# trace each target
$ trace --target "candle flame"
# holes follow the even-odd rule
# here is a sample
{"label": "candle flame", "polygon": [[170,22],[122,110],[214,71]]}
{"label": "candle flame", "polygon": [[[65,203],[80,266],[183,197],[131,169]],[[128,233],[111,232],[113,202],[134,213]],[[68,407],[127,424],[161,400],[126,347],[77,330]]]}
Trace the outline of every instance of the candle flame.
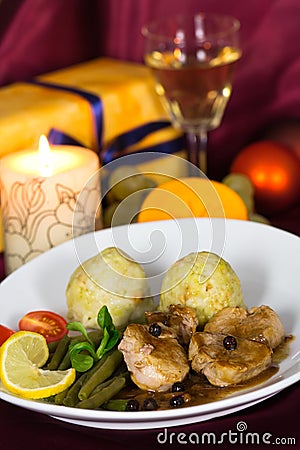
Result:
{"label": "candle flame", "polygon": [[41,135],[39,141],[39,166],[40,174],[45,177],[50,177],[53,173],[53,159],[49,143],[45,135]]}

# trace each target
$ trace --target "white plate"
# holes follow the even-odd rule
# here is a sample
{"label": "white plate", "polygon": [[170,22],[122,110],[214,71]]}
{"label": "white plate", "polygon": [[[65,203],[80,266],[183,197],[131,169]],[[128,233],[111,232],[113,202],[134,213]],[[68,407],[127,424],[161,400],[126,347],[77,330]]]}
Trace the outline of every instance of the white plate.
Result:
{"label": "white plate", "polygon": [[174,261],[192,251],[203,250],[214,251],[229,262],[240,278],[247,306],[266,304],[275,309],[281,317],[287,334],[293,334],[295,338],[290,345],[290,354],[280,365],[279,371],[266,382],[215,402],[197,406],[165,411],[145,412],[120,412],[83,410],[22,399],[0,389],[0,398],[21,407],[49,415],[68,422],[96,428],[119,429],[138,429],[157,428],[188,424],[206,420],[242,409],[262,401],[300,380],[300,279],[299,275],[300,259],[300,240],[297,236],[269,226],[252,222],[216,219],[182,219],[184,220],[146,223],[108,229],[85,235],[56,247],[31,261],[7,277],[0,285],[1,322],[15,329],[21,316],[34,309],[49,309],[66,316],[65,288],[72,272],[81,262],[107,247],[113,245],[119,247],[143,264],[152,287],[153,294],[158,294],[162,275]]}

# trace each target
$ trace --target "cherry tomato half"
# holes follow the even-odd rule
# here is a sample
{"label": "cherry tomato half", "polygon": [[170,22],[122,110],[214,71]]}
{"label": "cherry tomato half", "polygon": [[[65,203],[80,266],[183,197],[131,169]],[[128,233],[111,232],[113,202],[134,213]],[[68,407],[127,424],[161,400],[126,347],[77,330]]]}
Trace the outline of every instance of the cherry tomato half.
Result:
{"label": "cherry tomato half", "polygon": [[67,323],[65,319],[61,316],[51,311],[46,311],[43,310],[39,311],[33,311],[26,314],[19,322],[19,330],[31,331],[36,332],[42,334],[46,338],[47,342],[55,341],[61,339],[68,331],[66,327]]}
{"label": "cherry tomato half", "polygon": [[0,345],[2,345],[14,332],[15,331],[5,326],[0,324]]}

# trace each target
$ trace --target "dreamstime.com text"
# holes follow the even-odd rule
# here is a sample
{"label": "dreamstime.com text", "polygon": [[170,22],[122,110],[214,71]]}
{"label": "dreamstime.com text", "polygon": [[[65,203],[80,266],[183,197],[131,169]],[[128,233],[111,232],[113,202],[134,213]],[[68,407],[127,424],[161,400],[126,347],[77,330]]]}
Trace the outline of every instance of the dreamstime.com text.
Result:
{"label": "dreamstime.com text", "polygon": [[180,444],[185,445],[189,444],[200,445],[219,445],[227,443],[234,445],[271,445],[269,444],[278,445],[296,445],[296,437],[280,436],[275,436],[269,432],[260,432],[262,433],[248,431],[247,423],[243,421],[239,421],[236,425],[236,430],[229,429],[228,431],[219,434],[212,432],[197,433],[195,432],[188,433],[176,432],[166,428],[157,434],[157,440],[158,444]]}

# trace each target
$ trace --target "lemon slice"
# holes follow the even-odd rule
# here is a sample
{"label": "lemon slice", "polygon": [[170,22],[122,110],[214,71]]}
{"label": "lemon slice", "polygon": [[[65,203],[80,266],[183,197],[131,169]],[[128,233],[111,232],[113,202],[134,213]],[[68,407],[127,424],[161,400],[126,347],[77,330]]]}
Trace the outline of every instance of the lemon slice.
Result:
{"label": "lemon slice", "polygon": [[28,399],[34,399],[45,398],[56,394],[62,391],[68,387],[74,382],[76,373],[74,368],[63,371],[53,371],[40,369],[46,362],[49,356],[49,352],[46,340],[43,336],[34,332],[24,331],[20,331],[15,333],[4,342],[0,348],[0,376],[3,386],[9,391]]}

